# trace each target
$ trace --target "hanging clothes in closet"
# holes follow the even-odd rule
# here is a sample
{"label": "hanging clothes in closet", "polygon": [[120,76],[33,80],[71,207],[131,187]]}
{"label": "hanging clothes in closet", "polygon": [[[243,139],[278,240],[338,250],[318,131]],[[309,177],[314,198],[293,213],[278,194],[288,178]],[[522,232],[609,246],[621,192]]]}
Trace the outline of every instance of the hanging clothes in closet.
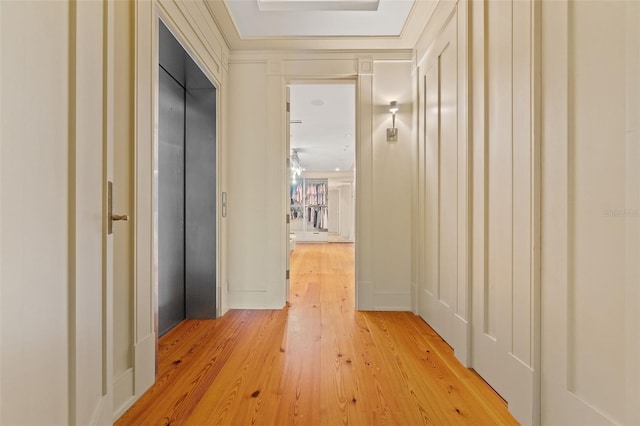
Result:
{"label": "hanging clothes in closet", "polygon": [[290,196],[291,198],[291,217],[300,221],[295,223],[300,227],[295,231],[299,241],[326,242],[328,233],[328,178],[313,178],[301,177],[300,182],[295,182],[291,184]]}
{"label": "hanging clothes in closet", "polygon": [[302,204],[304,199],[303,192],[303,186],[302,182],[298,182],[291,184],[290,196],[291,200],[291,204]]}
{"label": "hanging clothes in closet", "polygon": [[311,225],[315,228],[319,230],[328,230],[328,208],[325,206],[316,206],[314,207],[308,207],[308,220]]}

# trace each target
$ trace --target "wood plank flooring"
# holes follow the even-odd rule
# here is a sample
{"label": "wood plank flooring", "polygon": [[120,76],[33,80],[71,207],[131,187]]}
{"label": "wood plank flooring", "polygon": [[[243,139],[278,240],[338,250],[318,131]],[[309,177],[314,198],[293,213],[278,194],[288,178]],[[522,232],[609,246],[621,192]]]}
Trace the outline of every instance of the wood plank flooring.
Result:
{"label": "wood plank flooring", "polygon": [[455,359],[449,346],[420,318],[408,312],[360,312],[354,310],[354,244],[297,244],[291,258],[291,302],[289,307],[278,311],[234,310],[217,320],[186,320],[161,338],[159,344],[159,369],[156,384],[129,410],[117,421],[116,425],[455,425],[502,425],[517,424],[498,395],[472,371],[465,368]]}

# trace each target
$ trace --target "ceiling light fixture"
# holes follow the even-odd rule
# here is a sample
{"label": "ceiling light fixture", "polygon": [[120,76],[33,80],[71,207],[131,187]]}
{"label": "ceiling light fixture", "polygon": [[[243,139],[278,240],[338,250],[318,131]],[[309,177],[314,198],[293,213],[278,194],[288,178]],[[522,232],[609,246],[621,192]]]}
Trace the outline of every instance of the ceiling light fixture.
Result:
{"label": "ceiling light fixture", "polygon": [[303,169],[300,163],[298,152],[296,149],[292,149],[291,152],[290,167],[292,176],[292,180],[294,184],[296,181],[296,176],[300,176],[302,173]]}
{"label": "ceiling light fixture", "polygon": [[389,111],[392,115],[392,128],[387,128],[387,142],[397,142],[398,138],[398,130],[395,126],[395,118],[396,114],[399,110],[397,101],[391,101],[390,104]]}

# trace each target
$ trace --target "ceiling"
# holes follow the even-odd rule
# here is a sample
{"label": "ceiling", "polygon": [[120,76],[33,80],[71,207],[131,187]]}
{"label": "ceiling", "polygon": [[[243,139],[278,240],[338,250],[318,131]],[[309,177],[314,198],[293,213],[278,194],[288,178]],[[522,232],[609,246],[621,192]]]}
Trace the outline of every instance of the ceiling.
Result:
{"label": "ceiling", "polygon": [[224,38],[231,50],[298,50],[405,50],[412,51],[439,1],[454,1],[450,0],[204,0],[213,18],[221,30]]}
{"label": "ceiling", "polygon": [[363,36],[400,36],[415,0],[225,0],[240,37],[270,37]]}
{"label": "ceiling", "polygon": [[355,159],[355,84],[348,82],[342,84],[294,84],[290,86],[290,117],[291,149],[298,153],[300,165],[307,172],[323,172],[352,171]]}

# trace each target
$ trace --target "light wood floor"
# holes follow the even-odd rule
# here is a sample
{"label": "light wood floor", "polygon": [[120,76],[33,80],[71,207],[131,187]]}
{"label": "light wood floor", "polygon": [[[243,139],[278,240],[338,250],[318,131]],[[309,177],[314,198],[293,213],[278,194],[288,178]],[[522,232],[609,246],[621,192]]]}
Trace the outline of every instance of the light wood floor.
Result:
{"label": "light wood floor", "polygon": [[292,256],[291,305],[279,311],[236,310],[215,321],[186,320],[160,339],[157,383],[115,424],[120,425],[405,425],[451,425],[455,424],[486,425],[517,424],[508,413],[504,402],[472,371],[465,368],[455,360],[451,350],[430,327],[418,317],[409,312],[359,312],[354,310],[354,244],[298,244]]}

